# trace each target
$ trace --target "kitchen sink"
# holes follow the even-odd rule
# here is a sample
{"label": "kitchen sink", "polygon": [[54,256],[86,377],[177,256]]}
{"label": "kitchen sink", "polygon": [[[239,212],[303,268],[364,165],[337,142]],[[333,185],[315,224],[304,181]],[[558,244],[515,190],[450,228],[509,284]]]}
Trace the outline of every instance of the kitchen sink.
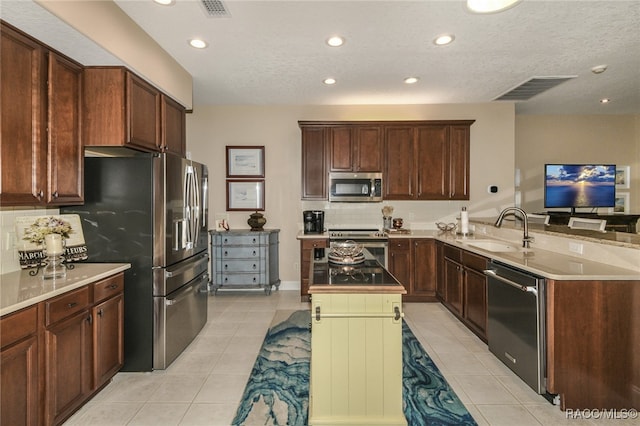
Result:
{"label": "kitchen sink", "polygon": [[474,240],[472,241],[464,241],[464,244],[474,247],[492,252],[517,252],[522,250],[518,246],[503,242],[499,241],[491,240]]}

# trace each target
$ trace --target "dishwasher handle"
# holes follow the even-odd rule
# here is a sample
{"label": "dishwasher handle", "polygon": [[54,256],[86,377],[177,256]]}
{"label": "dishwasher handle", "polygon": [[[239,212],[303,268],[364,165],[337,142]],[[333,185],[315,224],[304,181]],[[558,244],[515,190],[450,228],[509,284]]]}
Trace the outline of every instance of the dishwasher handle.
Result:
{"label": "dishwasher handle", "polygon": [[513,281],[503,277],[497,274],[495,270],[489,269],[483,271],[485,275],[491,278],[494,278],[501,282],[511,286],[525,292],[533,293],[532,294],[537,297],[538,291],[536,287],[525,286]]}

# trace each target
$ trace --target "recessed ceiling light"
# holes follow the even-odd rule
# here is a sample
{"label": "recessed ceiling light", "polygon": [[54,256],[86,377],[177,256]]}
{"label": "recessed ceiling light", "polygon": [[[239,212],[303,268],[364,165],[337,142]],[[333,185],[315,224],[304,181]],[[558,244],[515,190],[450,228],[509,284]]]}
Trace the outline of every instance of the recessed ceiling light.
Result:
{"label": "recessed ceiling light", "polygon": [[609,103],[610,101],[610,99],[608,98],[604,98],[600,100],[600,103],[605,104]]}
{"label": "recessed ceiling light", "polygon": [[517,5],[521,0],[467,0],[467,8],[471,11],[477,13],[494,13],[501,12]]}
{"label": "recessed ceiling light", "polygon": [[173,0],[152,0],[156,3],[160,5],[169,6],[167,5],[172,5],[176,2]]}
{"label": "recessed ceiling light", "polygon": [[322,82],[327,85],[332,85],[336,83],[336,80],[333,78],[327,78]]}
{"label": "recessed ceiling light", "polygon": [[591,68],[592,73],[596,74],[600,74],[605,72],[607,69],[607,65],[600,65],[596,66],[593,66],[595,67]]}
{"label": "recessed ceiling light", "polygon": [[327,44],[332,47],[338,47],[343,45],[344,43],[344,38],[343,38],[339,36],[333,36],[326,40],[326,42]]}
{"label": "recessed ceiling light", "polygon": [[200,39],[191,39],[190,41],[189,39],[189,44],[193,47],[199,49],[203,49],[207,47],[208,45],[206,42]]}
{"label": "recessed ceiling light", "polygon": [[435,44],[440,46],[450,44],[455,39],[454,35],[446,34],[437,37],[434,41]]}
{"label": "recessed ceiling light", "polygon": [[418,82],[419,78],[417,77],[408,77],[404,79],[404,83],[409,84],[413,84]]}

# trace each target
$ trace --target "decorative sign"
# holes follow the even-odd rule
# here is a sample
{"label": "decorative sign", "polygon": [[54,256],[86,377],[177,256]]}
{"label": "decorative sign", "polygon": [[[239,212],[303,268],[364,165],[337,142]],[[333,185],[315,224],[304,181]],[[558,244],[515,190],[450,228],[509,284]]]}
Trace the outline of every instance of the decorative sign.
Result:
{"label": "decorative sign", "polygon": [[19,262],[22,269],[36,267],[45,259],[45,236],[53,233],[62,235],[64,262],[73,262],[88,259],[87,249],[79,216],[75,214],[70,215],[48,216],[35,216],[19,217],[15,219],[15,226],[17,239],[16,246],[19,256]]}

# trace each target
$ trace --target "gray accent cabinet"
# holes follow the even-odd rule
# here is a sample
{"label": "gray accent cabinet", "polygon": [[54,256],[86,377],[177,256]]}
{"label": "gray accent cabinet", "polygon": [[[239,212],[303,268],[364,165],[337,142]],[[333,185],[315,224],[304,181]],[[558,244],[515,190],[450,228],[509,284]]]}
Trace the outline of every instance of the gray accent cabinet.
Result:
{"label": "gray accent cabinet", "polygon": [[211,242],[211,265],[212,287],[214,294],[220,289],[259,288],[263,288],[266,295],[270,295],[273,285],[278,289],[280,284],[279,273],[279,228],[260,231],[241,230],[219,231],[210,230]]}

